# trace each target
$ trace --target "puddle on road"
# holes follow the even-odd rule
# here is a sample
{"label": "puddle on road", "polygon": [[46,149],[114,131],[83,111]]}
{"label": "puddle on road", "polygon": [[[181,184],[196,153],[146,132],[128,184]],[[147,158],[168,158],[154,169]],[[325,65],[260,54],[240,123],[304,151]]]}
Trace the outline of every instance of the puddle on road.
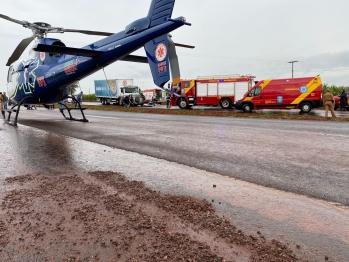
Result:
{"label": "puddle on road", "polygon": [[[81,173],[93,171],[111,171],[123,173],[127,177],[132,180],[142,181],[154,190],[177,195],[187,195],[205,199],[212,203],[220,214],[229,220],[245,233],[256,235],[259,230],[267,239],[276,239],[289,244],[298,256],[311,261],[323,261],[326,254],[333,261],[343,261],[349,257],[349,209],[339,208],[324,202],[255,185],[201,170],[154,158],[85,141],[57,135],[24,126],[15,128],[1,124],[0,135],[1,159],[0,183],[5,177],[36,173],[48,175],[57,175],[69,173]],[[4,188],[0,188],[0,194],[4,193]],[[300,249],[295,248],[299,245]]]}

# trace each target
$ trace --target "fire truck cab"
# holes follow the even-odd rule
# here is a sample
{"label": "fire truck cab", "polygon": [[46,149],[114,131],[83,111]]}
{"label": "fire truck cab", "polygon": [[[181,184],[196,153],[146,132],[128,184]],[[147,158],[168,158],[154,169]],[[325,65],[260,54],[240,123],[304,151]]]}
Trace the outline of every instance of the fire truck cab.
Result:
{"label": "fire truck cab", "polygon": [[244,93],[250,89],[253,85],[253,80],[255,77],[251,75],[227,75],[223,76],[216,76],[198,77],[197,79],[185,80],[181,80],[179,84],[171,87],[173,91],[177,93],[181,97],[177,97],[171,94],[171,106],[178,106],[182,109],[186,109],[196,105],[205,106],[210,106],[208,105],[216,106],[220,105],[224,109],[228,109],[232,107],[237,100],[236,98],[242,97]]}

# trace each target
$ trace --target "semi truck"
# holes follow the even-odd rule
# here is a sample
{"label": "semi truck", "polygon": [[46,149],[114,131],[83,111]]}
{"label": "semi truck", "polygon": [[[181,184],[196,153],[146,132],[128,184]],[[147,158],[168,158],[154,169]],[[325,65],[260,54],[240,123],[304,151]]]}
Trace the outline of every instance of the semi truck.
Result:
{"label": "semi truck", "polygon": [[170,102],[172,106],[178,106],[182,109],[186,109],[196,105],[215,106],[219,105],[224,109],[228,109],[234,106],[235,102],[247,91],[254,85],[253,81],[255,77],[251,75],[219,75],[217,76],[208,76],[198,77],[197,79],[185,80],[181,80],[179,84],[171,87],[173,91],[177,93],[179,97],[172,95]]}
{"label": "semi truck", "polygon": [[264,80],[257,82],[253,88],[245,93],[243,97],[235,103],[235,108],[248,112],[252,110],[265,109],[300,109],[302,112],[307,113],[313,108],[321,107],[323,105],[322,96],[322,81],[319,75],[313,77],[291,78],[280,79]]}
{"label": "semi truck", "polygon": [[113,79],[109,80],[94,80],[96,98],[100,100],[103,105],[108,105],[112,103],[119,105],[124,105],[124,98],[127,96],[133,96],[133,105],[137,106],[138,105],[144,105],[144,96],[139,94],[140,90],[139,86],[133,86],[133,79]]}

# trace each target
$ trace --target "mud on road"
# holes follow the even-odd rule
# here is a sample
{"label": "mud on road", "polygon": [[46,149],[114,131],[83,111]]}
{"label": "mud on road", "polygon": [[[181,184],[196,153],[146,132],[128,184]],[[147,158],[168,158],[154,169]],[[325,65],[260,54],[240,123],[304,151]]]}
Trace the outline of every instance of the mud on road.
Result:
{"label": "mud on road", "polygon": [[217,215],[210,202],[185,196],[174,196],[154,191],[146,187],[143,182],[129,181],[121,174],[110,172],[93,172],[86,174],[69,174],[57,176],[34,174],[6,178],[4,185],[8,188],[1,200],[0,227],[0,256],[2,261],[201,261],[304,261],[295,257],[287,246],[275,240],[267,241],[261,232],[256,232],[256,236],[249,236],[238,230],[228,221]]}

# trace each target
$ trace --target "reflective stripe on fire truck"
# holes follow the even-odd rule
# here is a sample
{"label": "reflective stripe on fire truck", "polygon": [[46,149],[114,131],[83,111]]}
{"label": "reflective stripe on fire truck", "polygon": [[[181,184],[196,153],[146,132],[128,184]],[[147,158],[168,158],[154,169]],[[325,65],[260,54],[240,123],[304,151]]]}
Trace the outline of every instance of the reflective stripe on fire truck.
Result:
{"label": "reflective stripe on fire truck", "polygon": [[316,77],[314,79],[309,82],[306,86],[309,89],[304,93],[303,93],[290,104],[298,104],[311,93],[322,84],[321,79],[322,78]]}
{"label": "reflective stripe on fire truck", "polygon": [[[264,80],[262,84],[258,84],[258,87],[259,85],[262,89],[262,90],[273,80]],[[247,97],[243,100],[246,101],[250,101],[254,98],[252,97]]]}

